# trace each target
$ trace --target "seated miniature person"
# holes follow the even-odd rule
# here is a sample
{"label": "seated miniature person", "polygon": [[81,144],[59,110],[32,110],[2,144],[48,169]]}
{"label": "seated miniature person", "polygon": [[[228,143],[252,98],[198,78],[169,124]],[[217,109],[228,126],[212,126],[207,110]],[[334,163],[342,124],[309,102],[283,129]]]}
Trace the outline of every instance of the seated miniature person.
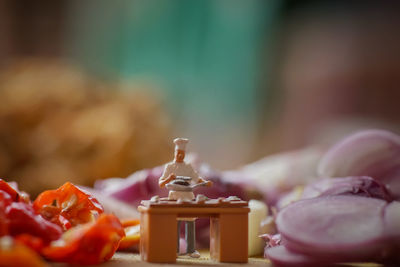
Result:
{"label": "seated miniature person", "polygon": [[[175,156],[173,161],[165,165],[164,171],[162,175],[159,179],[159,186],[163,187],[171,182],[180,180],[177,184],[181,186],[189,186],[199,184],[203,184],[207,186],[211,186],[213,182],[203,180],[193,168],[191,164],[184,162],[186,144],[188,143],[188,139],[182,138],[177,138],[174,140],[175,146]],[[187,244],[187,249],[186,253],[191,257],[197,258],[200,257],[199,252],[195,250],[195,218],[178,218],[178,252],[179,250],[179,244],[180,222],[183,221],[186,223],[185,228],[185,237]],[[192,190],[176,190],[172,189],[169,193],[168,200],[181,200],[192,201],[195,197]]]}

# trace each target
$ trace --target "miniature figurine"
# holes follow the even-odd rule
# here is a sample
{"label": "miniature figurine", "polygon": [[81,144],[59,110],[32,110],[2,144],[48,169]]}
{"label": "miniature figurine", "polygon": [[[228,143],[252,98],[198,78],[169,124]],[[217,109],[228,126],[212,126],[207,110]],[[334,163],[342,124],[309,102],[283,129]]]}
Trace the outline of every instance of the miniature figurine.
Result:
{"label": "miniature figurine", "polygon": [[[188,140],[183,138],[174,139],[175,147],[175,159],[166,165],[163,173],[159,180],[159,186],[170,190],[168,197],[153,196],[150,200],[142,200],[138,209],[141,214],[140,229],[140,251],[141,259],[148,262],[167,263],[176,262],[177,249],[179,254],[179,233],[181,221],[185,221],[187,248],[185,255],[198,258],[200,254],[195,250],[195,218],[200,217],[208,217],[210,221],[210,258],[215,261],[226,262],[244,263],[248,261],[248,214],[250,210],[247,202],[235,196],[226,197],[220,197],[216,199],[210,199],[203,195],[199,194],[195,197],[193,189],[199,186],[211,186],[212,182],[202,179],[190,164],[185,162],[185,150]],[[175,242],[178,235],[177,247]]]}
{"label": "miniature figurine", "polygon": [[[162,187],[166,186],[169,190],[168,200],[175,200],[179,202],[190,201],[195,199],[193,189],[198,186],[211,186],[213,182],[202,179],[194,169],[191,164],[184,162],[186,145],[188,143],[188,139],[182,138],[177,138],[174,140],[175,148],[175,155],[174,160],[166,165],[163,173],[159,180],[159,186]],[[194,258],[200,257],[199,252],[195,248],[195,218],[179,218],[178,223],[178,253],[179,251],[179,237],[181,221],[185,221],[185,237],[187,244],[187,249],[186,254]]]}

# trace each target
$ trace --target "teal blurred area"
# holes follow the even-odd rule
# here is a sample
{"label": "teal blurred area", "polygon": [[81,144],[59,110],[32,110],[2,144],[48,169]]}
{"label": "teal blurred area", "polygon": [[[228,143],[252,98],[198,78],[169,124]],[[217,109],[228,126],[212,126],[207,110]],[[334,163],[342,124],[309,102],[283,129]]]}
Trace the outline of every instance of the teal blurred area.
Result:
{"label": "teal blurred area", "polygon": [[[69,42],[71,57],[82,63],[90,70],[102,76],[111,76],[139,84],[143,84],[161,94],[166,100],[176,126],[176,134],[190,137],[199,153],[205,155],[213,154],[218,165],[228,162],[231,166],[247,159],[256,139],[257,122],[261,105],[265,105],[265,100],[259,97],[261,67],[267,59],[265,51],[274,16],[277,11],[279,1],[249,0],[209,0],[197,1],[175,0],[119,0],[115,1],[99,0],[72,1],[69,24],[71,28]],[[242,152],[240,157],[237,153],[230,153],[229,149]],[[227,155],[236,155],[228,160]]]}

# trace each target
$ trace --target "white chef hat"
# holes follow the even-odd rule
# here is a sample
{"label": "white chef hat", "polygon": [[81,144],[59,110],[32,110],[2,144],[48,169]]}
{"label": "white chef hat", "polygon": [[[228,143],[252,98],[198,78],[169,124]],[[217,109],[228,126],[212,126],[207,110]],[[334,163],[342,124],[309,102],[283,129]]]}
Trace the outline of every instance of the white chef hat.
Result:
{"label": "white chef hat", "polygon": [[186,147],[186,143],[187,144],[189,140],[185,138],[177,138],[173,141],[175,145],[175,150],[181,150],[185,151]]}

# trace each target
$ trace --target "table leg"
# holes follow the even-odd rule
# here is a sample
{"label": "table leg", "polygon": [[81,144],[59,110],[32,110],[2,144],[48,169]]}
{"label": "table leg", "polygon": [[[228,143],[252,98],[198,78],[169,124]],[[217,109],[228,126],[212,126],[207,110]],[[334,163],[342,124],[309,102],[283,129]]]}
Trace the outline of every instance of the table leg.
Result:
{"label": "table leg", "polygon": [[243,263],[248,261],[248,213],[243,214],[220,214],[218,218],[211,218],[210,239],[210,255],[212,259],[222,262],[239,262]]}
{"label": "table leg", "polygon": [[141,213],[141,237],[140,252],[142,260],[150,262],[171,263],[176,261],[177,245],[177,217],[173,214],[161,214]]}

